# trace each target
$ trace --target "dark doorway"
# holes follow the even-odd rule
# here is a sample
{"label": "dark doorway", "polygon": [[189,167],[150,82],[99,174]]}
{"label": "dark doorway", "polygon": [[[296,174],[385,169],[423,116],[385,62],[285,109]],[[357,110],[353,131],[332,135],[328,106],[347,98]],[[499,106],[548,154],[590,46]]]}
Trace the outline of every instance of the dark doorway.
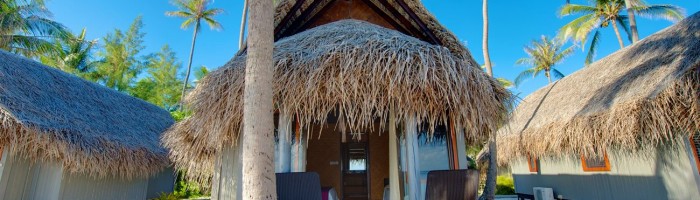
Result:
{"label": "dark doorway", "polygon": [[368,135],[364,135],[354,139],[350,139],[341,145],[342,163],[342,188],[343,200],[366,200],[370,198],[369,187],[370,189],[369,180],[369,168],[370,164],[369,161]]}

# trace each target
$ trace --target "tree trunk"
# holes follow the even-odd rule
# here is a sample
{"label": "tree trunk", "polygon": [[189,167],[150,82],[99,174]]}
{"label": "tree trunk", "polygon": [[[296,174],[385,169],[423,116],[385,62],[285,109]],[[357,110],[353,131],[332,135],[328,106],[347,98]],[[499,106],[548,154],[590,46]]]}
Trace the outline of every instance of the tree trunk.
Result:
{"label": "tree trunk", "polygon": [[186,74],[184,81],[182,92],[180,99],[180,103],[185,97],[186,92],[188,85],[188,80],[190,75],[192,62],[193,60],[193,55],[197,36],[200,23],[200,22],[198,19],[194,27],[194,31],[191,46],[191,51],[190,51],[188,64]]}
{"label": "tree trunk", "polygon": [[[490,156],[485,188],[482,197],[486,199],[491,200],[495,199],[496,179],[497,173],[496,154],[497,156],[496,140],[496,136],[495,131],[489,134],[489,141],[488,143]],[[493,73],[491,63],[488,47],[488,0],[483,0],[483,10],[482,8],[483,16],[483,46],[482,48],[484,56],[485,67],[489,76],[493,77]]]}
{"label": "tree trunk", "polygon": [[242,145],[243,179],[243,198],[255,200],[264,199],[277,200],[274,162],[273,115],[273,94],[272,87],[273,65],[272,61],[273,45],[273,1],[249,1],[249,12],[250,22],[248,26],[249,33],[248,42],[248,56],[246,61],[244,95],[243,126],[242,141],[238,144]]}
{"label": "tree trunk", "polygon": [[637,28],[636,20],[635,17],[635,13],[633,9],[632,10],[632,5],[631,0],[625,0],[626,7],[627,9],[630,27],[630,31],[632,36],[632,42],[634,43],[638,41],[639,39]]}
{"label": "tree trunk", "polygon": [[552,83],[550,71],[548,70],[545,71],[545,76],[547,77],[548,81],[548,83],[552,84],[550,83]]}
{"label": "tree trunk", "polygon": [[488,46],[488,9],[487,0],[483,0],[483,10],[482,8],[483,16],[483,40],[482,47],[484,58],[484,64],[488,75],[493,77],[493,72],[489,53]]}
{"label": "tree trunk", "polygon": [[617,37],[620,47],[620,48],[624,48],[624,43],[619,30],[617,26],[617,22],[615,20],[611,20],[613,24],[612,25]]}
{"label": "tree trunk", "polygon": [[243,45],[244,39],[245,27],[247,19],[248,8],[247,6],[248,0],[244,0],[243,10],[242,13],[242,17],[240,26],[239,39],[239,49],[241,49],[245,46]]}

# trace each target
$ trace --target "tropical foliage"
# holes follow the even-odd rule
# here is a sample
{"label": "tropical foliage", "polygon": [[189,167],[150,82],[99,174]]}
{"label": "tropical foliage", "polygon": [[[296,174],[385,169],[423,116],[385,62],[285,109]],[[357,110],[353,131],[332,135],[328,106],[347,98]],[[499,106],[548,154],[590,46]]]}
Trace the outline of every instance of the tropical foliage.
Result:
{"label": "tropical foliage", "polygon": [[533,78],[544,72],[544,75],[548,80],[550,84],[553,77],[558,79],[564,77],[563,73],[562,73],[554,67],[561,62],[574,51],[574,46],[564,48],[562,42],[558,40],[553,40],[542,35],[540,41],[533,40],[530,45],[525,47],[524,50],[529,57],[518,59],[515,64],[531,66],[529,68],[519,74],[515,79],[515,86],[519,85],[524,79]]}
{"label": "tropical foliage", "polygon": [[[683,18],[683,9],[673,5],[663,4],[648,5],[640,0],[628,0],[633,7],[627,8],[625,4],[625,0],[591,0],[590,5],[574,4],[565,4],[559,11],[559,16],[582,15],[560,28],[559,37],[563,39],[573,39],[574,42],[581,43],[585,43],[592,34],[592,38],[588,47],[588,53],[585,61],[586,65],[592,63],[601,37],[600,30],[604,28],[611,27],[614,29],[620,48],[624,48],[624,44],[623,37],[619,29],[621,28],[627,34],[630,41],[632,40],[629,25],[629,19],[627,15],[627,9],[632,9],[640,16],[652,18],[661,18],[673,21],[679,20]],[[585,49],[585,44],[580,46]]]}
{"label": "tropical foliage", "polygon": [[46,8],[43,0],[2,0],[0,3],[0,49],[15,53],[21,54],[28,57],[33,57],[53,51],[54,46],[48,40],[61,37],[66,36],[67,30],[63,25],[49,19],[50,13]]}
{"label": "tropical foliage", "polygon": [[143,25],[141,17],[137,17],[126,32],[115,28],[114,33],[108,34],[103,38],[104,42],[103,50],[97,54],[103,58],[97,66],[97,71],[99,75],[97,78],[98,81],[108,87],[120,91],[126,91],[133,83],[137,75],[141,72],[145,65],[142,57],[139,57],[140,53],[144,48],[142,44],[145,33],[141,32]]}
{"label": "tropical foliage", "polygon": [[181,67],[181,63],[177,59],[175,54],[168,45],[162,47],[160,52],[149,58],[146,69],[148,76],[137,81],[135,85],[131,87],[129,93],[134,96],[153,103],[159,106],[163,107],[167,110],[171,110],[180,100],[180,94],[178,88],[182,81],[178,79],[178,72]]}
{"label": "tropical foliage", "polygon": [[86,29],[83,29],[79,35],[68,32],[66,36],[54,39],[53,46],[54,50],[43,54],[39,55],[39,61],[49,66],[55,67],[69,73],[71,73],[89,80],[95,80],[95,66],[98,62],[93,61],[92,56],[93,51],[98,40],[86,40]]}

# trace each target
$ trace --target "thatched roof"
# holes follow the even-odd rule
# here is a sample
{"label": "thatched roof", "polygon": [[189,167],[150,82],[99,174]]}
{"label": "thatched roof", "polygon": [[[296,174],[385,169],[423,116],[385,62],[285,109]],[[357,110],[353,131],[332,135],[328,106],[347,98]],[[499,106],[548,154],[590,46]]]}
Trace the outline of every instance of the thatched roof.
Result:
{"label": "thatched roof", "polygon": [[44,66],[36,62],[0,50],[0,145],[16,156],[20,156],[33,160],[52,161],[62,163],[65,170],[72,173],[84,173],[94,177],[116,176],[122,178],[145,177],[159,171],[169,164],[166,150],[159,145],[159,135],[173,123],[168,112],[148,103],[113,90],[84,80],[56,69]]}
{"label": "thatched roof", "polygon": [[[477,66],[466,60],[457,58],[445,47],[431,44],[389,29],[358,20],[342,20],[311,29],[280,40],[275,43],[274,101],[280,113],[298,117],[300,124],[305,125],[324,122],[330,112],[339,112],[349,130],[361,130],[372,125],[376,119],[388,119],[389,107],[394,106],[399,119],[412,115],[418,116],[419,120],[430,124],[445,123],[449,116],[466,128],[467,139],[477,139],[496,129],[498,124],[504,120],[505,105],[511,95],[493,79],[489,77]],[[206,176],[211,170],[214,157],[223,144],[230,144],[241,130],[245,61],[245,54],[234,57],[228,64],[205,77],[186,99],[193,112],[192,116],[175,126],[165,134],[163,140],[166,147],[171,148],[171,159],[175,161],[178,168],[187,169],[190,174]]]}
{"label": "thatched roof", "polygon": [[700,130],[700,69],[700,14],[694,14],[681,22],[646,38],[566,77],[537,91],[525,98],[515,110],[509,123],[499,131],[499,160],[501,164],[529,153],[535,156],[574,154],[582,153],[591,154],[610,147],[623,150],[633,151],[653,145],[664,144],[679,137],[686,137]]}

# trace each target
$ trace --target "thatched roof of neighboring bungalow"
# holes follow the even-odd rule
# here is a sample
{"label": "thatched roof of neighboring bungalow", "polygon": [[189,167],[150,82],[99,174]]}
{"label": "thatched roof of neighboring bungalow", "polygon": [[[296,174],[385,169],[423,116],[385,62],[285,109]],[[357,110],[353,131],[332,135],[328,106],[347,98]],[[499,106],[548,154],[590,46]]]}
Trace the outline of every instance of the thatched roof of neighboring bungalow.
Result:
{"label": "thatched roof of neighboring bungalow", "polygon": [[[399,119],[415,114],[423,122],[434,124],[447,122],[448,116],[465,127],[468,138],[475,139],[497,129],[497,125],[505,119],[505,105],[511,94],[469,60],[457,58],[445,47],[428,43],[396,31],[358,20],[342,20],[314,28],[279,40],[275,44],[274,101],[280,113],[298,117],[299,124],[306,125],[324,122],[329,113],[338,111],[350,130],[359,130],[371,126],[376,119],[388,119],[389,109],[393,104]],[[178,168],[187,169],[190,175],[205,177],[211,172],[215,156],[223,144],[234,142],[241,128],[245,63],[245,53],[241,53],[223,67],[211,73],[199,83],[186,100],[193,111],[193,115],[167,132],[163,139],[166,147],[171,148],[171,156]]]}
{"label": "thatched roof of neighboring bungalow", "polygon": [[632,151],[645,147],[668,143],[680,137],[685,138],[700,131],[700,74],[700,14],[694,14],[675,25],[648,37],[603,59],[537,91],[525,98],[515,110],[509,123],[499,131],[499,160],[501,164],[523,156],[527,153],[535,156],[574,154],[600,155],[595,153],[608,148]]}
{"label": "thatched roof of neighboring bungalow", "polygon": [[73,173],[83,173],[95,177],[115,176],[121,178],[146,177],[159,171],[170,164],[167,157],[167,151],[159,145],[159,135],[173,123],[169,113],[153,105],[105,87],[81,79],[56,69],[44,66],[36,62],[0,50],[0,146],[14,155],[30,159],[57,162],[62,163],[64,170]]}

